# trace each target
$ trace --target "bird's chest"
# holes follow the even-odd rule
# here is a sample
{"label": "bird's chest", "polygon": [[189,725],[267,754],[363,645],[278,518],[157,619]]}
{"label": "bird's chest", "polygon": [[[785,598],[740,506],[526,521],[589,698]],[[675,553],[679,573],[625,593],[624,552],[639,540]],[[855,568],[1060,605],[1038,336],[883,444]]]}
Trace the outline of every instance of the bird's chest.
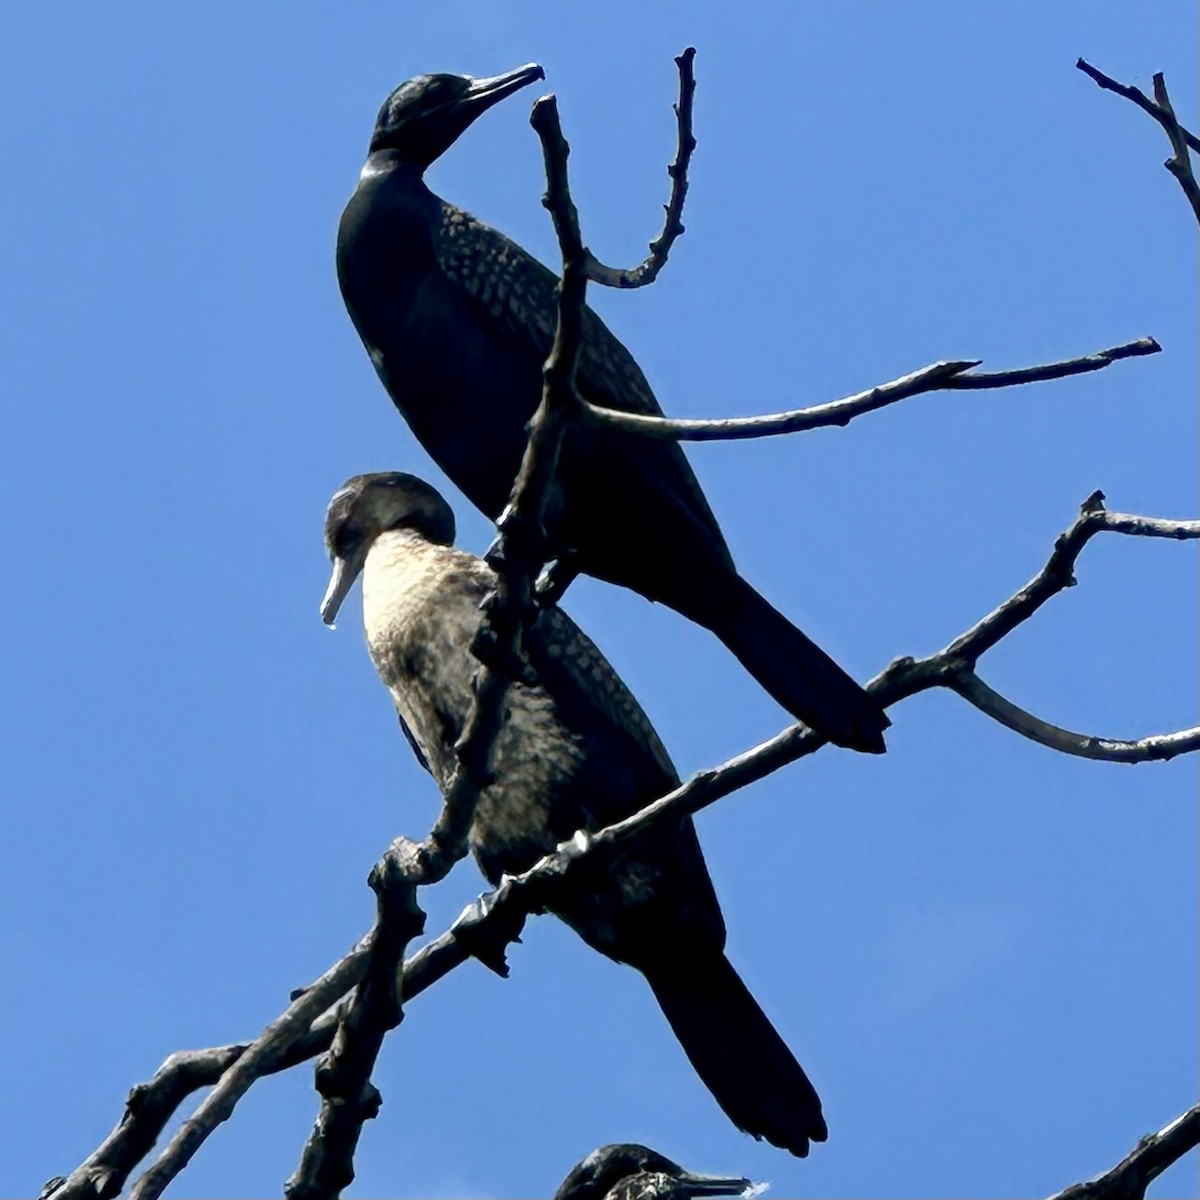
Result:
{"label": "bird's chest", "polygon": [[461,729],[470,692],[471,664],[462,647],[468,647],[480,617],[466,594],[459,596],[445,586],[446,567],[419,540],[385,533],[371,550],[363,574],[363,607],[366,638],[373,663],[392,696],[400,716],[420,748],[440,785],[445,786],[453,767],[453,746]]}
{"label": "bird's chest", "polygon": [[[364,618],[370,655],[401,717],[425,757],[443,794],[448,789],[458,762],[453,748],[468,718],[473,697],[472,681],[478,665],[469,648],[480,619],[481,580],[459,576],[427,546],[399,533],[380,537],[368,558],[363,578]],[[495,881],[503,871],[521,871],[554,846],[560,835],[551,809],[562,800],[581,761],[582,749],[558,719],[554,700],[542,688],[514,685],[507,696],[508,717],[494,744],[491,764],[494,781],[481,794],[471,835],[472,846],[486,875]],[[568,834],[575,826],[567,815]]]}

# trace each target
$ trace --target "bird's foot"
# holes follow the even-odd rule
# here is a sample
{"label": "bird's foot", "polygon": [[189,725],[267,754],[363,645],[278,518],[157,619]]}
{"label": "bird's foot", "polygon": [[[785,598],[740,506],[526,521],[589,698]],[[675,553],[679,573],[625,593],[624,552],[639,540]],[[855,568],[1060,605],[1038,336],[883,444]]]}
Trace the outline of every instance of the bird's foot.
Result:
{"label": "bird's foot", "polygon": [[476,901],[466,907],[451,927],[451,932],[467,953],[504,978],[510,974],[505,951],[510,943],[518,942],[526,917],[526,909],[516,901],[512,880],[506,875],[497,888],[480,896]]}
{"label": "bird's foot", "polygon": [[579,574],[578,555],[575,551],[565,551],[543,568],[535,584],[534,595],[537,606],[542,609],[551,607],[559,603],[568,588]]}

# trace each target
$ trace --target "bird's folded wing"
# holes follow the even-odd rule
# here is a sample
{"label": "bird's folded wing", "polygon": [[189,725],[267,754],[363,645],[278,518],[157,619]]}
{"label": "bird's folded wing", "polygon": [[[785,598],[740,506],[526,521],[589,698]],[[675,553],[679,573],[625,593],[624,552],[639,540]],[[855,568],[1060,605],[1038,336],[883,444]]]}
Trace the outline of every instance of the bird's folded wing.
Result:
{"label": "bird's folded wing", "polygon": [[425,755],[399,709],[397,708],[396,713],[399,725],[420,766],[432,775],[432,769]]}
{"label": "bird's folded wing", "polygon": [[[510,239],[463,211],[443,202],[441,225],[434,239],[435,253],[443,275],[486,312],[489,324],[511,339],[528,344],[543,360],[551,351],[557,320],[557,276]],[[577,387],[584,400],[602,407],[649,415],[662,415],[662,410],[638,364],[629,351],[590,308],[585,308],[583,336],[576,376]],[[636,465],[642,480],[685,508],[726,551],[717,521],[682,449],[676,442],[659,441],[634,435],[605,433],[604,437],[620,441],[623,458]]]}
{"label": "bird's folded wing", "polygon": [[[435,239],[435,250],[442,273],[488,311],[489,317],[511,337],[528,341],[542,358],[550,353],[557,320],[557,276],[514,242],[462,210],[444,204],[442,225]],[[633,356],[590,309],[585,309],[583,342],[578,369],[579,386],[592,403],[620,410],[655,415],[663,412]]]}
{"label": "bird's folded wing", "polygon": [[582,729],[594,728],[597,721],[603,722],[647,791],[667,792],[678,784],[678,775],[666,749],[643,709],[597,646],[563,611],[555,607],[543,611],[525,638],[526,653],[543,686],[553,695],[563,720]]}

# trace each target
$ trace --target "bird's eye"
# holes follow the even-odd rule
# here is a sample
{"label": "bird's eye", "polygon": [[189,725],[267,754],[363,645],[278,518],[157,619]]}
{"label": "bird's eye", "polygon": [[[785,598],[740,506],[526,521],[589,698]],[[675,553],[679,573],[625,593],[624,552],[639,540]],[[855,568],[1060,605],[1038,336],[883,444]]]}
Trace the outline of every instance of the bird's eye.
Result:
{"label": "bird's eye", "polygon": [[362,532],[353,520],[344,520],[332,531],[332,547],[335,554],[339,557],[348,557],[361,539]]}

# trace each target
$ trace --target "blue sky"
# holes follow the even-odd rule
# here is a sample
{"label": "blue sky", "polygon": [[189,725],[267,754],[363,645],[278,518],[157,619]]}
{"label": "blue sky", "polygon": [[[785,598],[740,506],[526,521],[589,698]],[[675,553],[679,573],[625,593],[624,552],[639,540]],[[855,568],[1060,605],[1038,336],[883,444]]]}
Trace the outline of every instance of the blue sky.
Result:
{"label": "blue sky", "polygon": [[[536,59],[559,97],[586,240],[607,261],[634,262],[657,229],[673,143],[674,53],[697,46],[696,154],[684,237],[656,287],[593,297],[675,415],[751,413],[839,397],[941,358],[981,358],[993,369],[1069,357],[1152,333],[1166,352],[1087,377],[1015,391],[920,397],[836,431],[689,451],[745,575],[864,680],[897,655],[934,651],[1030,577],[1093,488],[1119,510],[1196,515],[1196,230],[1153,122],[1073,69],[1077,55],[1143,88],[1164,69],[1180,114],[1197,112],[1194,6],[1046,1],[751,5],[487,3],[45,3],[6,10],[0,46],[0,127],[6,166],[0,238],[8,613],[0,909],[1,1192],[27,1194],[89,1153],[117,1119],[126,1092],[174,1050],[251,1036],[365,929],[374,910],[364,877],[392,836],[426,830],[438,798],[406,748],[362,644],[355,599],[332,636],[316,617],[326,577],[320,525],[327,497],[348,474],[394,467],[441,481],[386,399],[341,307],[332,244],[381,100],[399,80],[428,69],[490,74]],[[413,1004],[375,1076],[385,1107],[364,1133],[352,1195],[547,1196],[577,1157],[607,1140],[642,1140],[696,1168],[773,1180],[775,1196],[1040,1196],[1104,1168],[1196,1100],[1197,836],[1195,761],[1121,768],[1053,756],[939,693],[900,706],[885,759],[827,751],[707,811],[700,832],[728,916],[731,957],[823,1092],[832,1138],[803,1163],[736,1133],[696,1080],[638,976],[595,956],[548,918],[529,927],[506,983],[471,963]],[[1123,737],[1195,723],[1197,555],[1185,545],[1110,540],[1089,546],[1071,590],[982,662],[983,677],[1033,711],[1066,726]],[[686,774],[772,735],[786,718],[709,635],[632,595],[585,580],[566,605],[624,673]],[[548,259],[555,252],[526,96],[491,111],[430,174],[433,187]],[[305,1068],[258,1086],[172,1190],[179,1197],[280,1194],[317,1108]],[[481,887],[469,862],[426,898],[433,934]],[[465,546],[482,552],[490,529],[449,487]],[[1195,1161],[1160,1181],[1152,1196],[1192,1190]]]}

